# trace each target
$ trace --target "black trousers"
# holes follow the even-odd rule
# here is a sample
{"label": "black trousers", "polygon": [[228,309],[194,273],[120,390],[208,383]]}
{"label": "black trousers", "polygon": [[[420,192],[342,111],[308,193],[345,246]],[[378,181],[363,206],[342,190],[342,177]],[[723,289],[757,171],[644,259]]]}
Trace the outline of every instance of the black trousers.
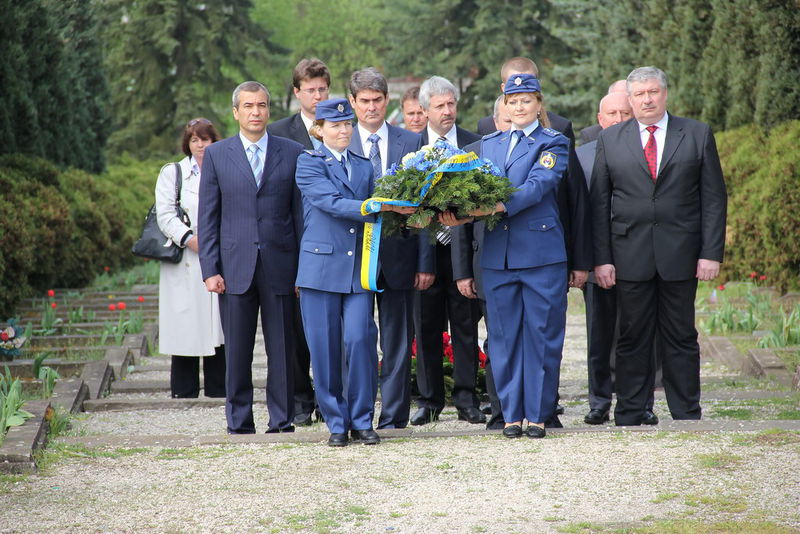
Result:
{"label": "black trousers", "polygon": [[619,310],[619,337],[616,354],[616,392],[615,425],[639,425],[653,388],[655,376],[654,368],[656,340],[663,370],[662,380],[672,419],[700,419],[700,366],[694,303],[698,280],[666,281],[656,275],[653,279],[641,282],[617,280],[617,294]]}
{"label": "black trousers", "polygon": [[414,311],[414,326],[417,344],[417,383],[420,394],[419,406],[439,411],[444,407],[445,399],[442,334],[449,320],[452,346],[454,355],[453,387],[453,402],[457,408],[478,407],[479,401],[476,392],[478,362],[477,329],[478,306],[475,299],[469,299],[461,295],[452,276],[450,246],[436,244],[436,278],[430,289],[415,292]]}
{"label": "black trousers", "polygon": [[315,396],[312,381],[310,375],[310,354],[305,337],[300,308],[299,299],[296,299],[296,306],[294,312],[296,339],[294,358],[291,359],[294,367],[294,409],[296,416],[301,416],[305,417],[313,413],[315,406]]}
{"label": "black trousers", "polygon": [[[171,360],[170,381],[171,394],[172,398],[197,398],[199,394],[199,362],[202,357],[180,356],[172,356]],[[214,356],[203,357],[204,392],[206,397],[225,397],[225,374],[226,370],[224,345],[216,348]]]}

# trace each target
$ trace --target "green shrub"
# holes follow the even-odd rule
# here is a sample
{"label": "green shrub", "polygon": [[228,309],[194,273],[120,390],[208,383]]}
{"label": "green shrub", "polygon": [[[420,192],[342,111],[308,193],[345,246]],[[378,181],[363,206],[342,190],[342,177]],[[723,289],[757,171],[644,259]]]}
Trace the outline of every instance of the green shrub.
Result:
{"label": "green shrub", "polygon": [[800,144],[800,121],[790,121],[776,127],[767,135],[753,125],[718,134],[717,139],[724,173],[729,190],[727,238],[725,260],[723,267],[723,279],[744,279],[752,271],[767,274],[767,283],[782,292],[800,288],[800,183],[800,167],[797,156],[797,148]]}
{"label": "green shrub", "polygon": [[124,156],[104,174],[95,176],[76,169],[60,170],[51,163],[40,158],[13,154],[0,157],[0,188],[3,192],[3,206],[0,210],[0,316],[10,316],[20,299],[42,292],[51,287],[79,287],[87,284],[107,266],[113,271],[142,261],[130,254],[131,245],[138,236],[147,210],[154,201],[154,187],[162,161],[140,161]]}

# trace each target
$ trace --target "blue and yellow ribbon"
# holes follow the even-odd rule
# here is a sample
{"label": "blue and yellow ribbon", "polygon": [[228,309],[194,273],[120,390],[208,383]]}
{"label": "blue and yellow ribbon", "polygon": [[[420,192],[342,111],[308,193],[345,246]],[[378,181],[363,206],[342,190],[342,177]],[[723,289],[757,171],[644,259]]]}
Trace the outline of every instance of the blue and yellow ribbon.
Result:
{"label": "blue and yellow ribbon", "polygon": [[[439,182],[445,172],[455,172],[472,170],[482,165],[481,161],[474,152],[451,156],[427,174],[417,202],[376,197],[366,199],[361,206],[361,214],[364,216],[375,213],[379,213],[383,204],[418,207],[431,188]],[[377,292],[383,292],[377,288],[378,268],[378,262],[382,222],[382,215],[377,215],[375,223],[365,222],[362,249],[361,272],[361,284],[364,289]]]}

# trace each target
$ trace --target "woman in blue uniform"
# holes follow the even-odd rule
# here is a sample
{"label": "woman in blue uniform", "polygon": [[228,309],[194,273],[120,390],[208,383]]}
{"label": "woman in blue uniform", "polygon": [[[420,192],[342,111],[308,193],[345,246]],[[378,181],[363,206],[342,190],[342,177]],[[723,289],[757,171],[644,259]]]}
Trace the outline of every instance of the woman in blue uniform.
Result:
{"label": "woman in blue uniform", "polygon": [[502,434],[512,439],[523,435],[523,419],[529,423],[524,432],[530,438],[545,437],[544,421],[554,414],[566,317],[567,268],[563,230],[560,222],[556,198],[557,186],[567,167],[569,139],[549,127],[539,80],[528,73],[509,77],[504,89],[506,106],[511,115],[512,130],[483,137],[481,148],[482,157],[490,159],[505,172],[514,187],[518,189],[505,203],[471,213],[476,216],[502,212],[506,215],[493,229],[485,232],[481,263],[492,344],[492,368],[506,426]]}
{"label": "woman in blue uniform", "polygon": [[[345,446],[348,442],[348,430],[353,440],[376,445],[380,440],[372,425],[377,389],[377,330],[372,313],[372,293],[360,287],[360,270],[364,222],[374,222],[374,215],[361,216],[361,203],[373,193],[373,169],[369,160],[348,151],[353,129],[353,111],[347,99],[330,99],[317,104],[315,125],[310,132],[323,142],[319,150],[302,152],[297,161],[296,182],[303,195],[304,223],[296,285],[300,288],[300,300],[304,328],[310,351],[318,404],[331,434],[328,445]],[[382,210],[413,214],[414,209],[383,205]]]}

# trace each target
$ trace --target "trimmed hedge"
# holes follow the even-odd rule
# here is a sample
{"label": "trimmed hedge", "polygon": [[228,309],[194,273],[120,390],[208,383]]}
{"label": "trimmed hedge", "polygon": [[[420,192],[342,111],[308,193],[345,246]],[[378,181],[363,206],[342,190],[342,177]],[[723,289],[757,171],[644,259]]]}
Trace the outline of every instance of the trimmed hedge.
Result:
{"label": "trimmed hedge", "polygon": [[156,177],[162,161],[139,162],[126,157],[102,175],[92,175],[77,169],[61,170],[44,159],[15,154],[0,156],[0,189],[3,193],[3,205],[0,211],[0,320],[13,315],[13,308],[22,298],[40,293],[51,287],[79,287],[87,284],[107,266],[113,269],[140,262],[129,252],[140,230],[146,211],[153,202]]}
{"label": "trimmed hedge", "polygon": [[767,275],[767,283],[782,292],[800,289],[800,160],[797,155],[800,144],[800,121],[789,121],[774,128],[767,134],[753,125],[717,134],[717,141],[729,195],[726,251],[722,280],[744,280],[753,270]]}

